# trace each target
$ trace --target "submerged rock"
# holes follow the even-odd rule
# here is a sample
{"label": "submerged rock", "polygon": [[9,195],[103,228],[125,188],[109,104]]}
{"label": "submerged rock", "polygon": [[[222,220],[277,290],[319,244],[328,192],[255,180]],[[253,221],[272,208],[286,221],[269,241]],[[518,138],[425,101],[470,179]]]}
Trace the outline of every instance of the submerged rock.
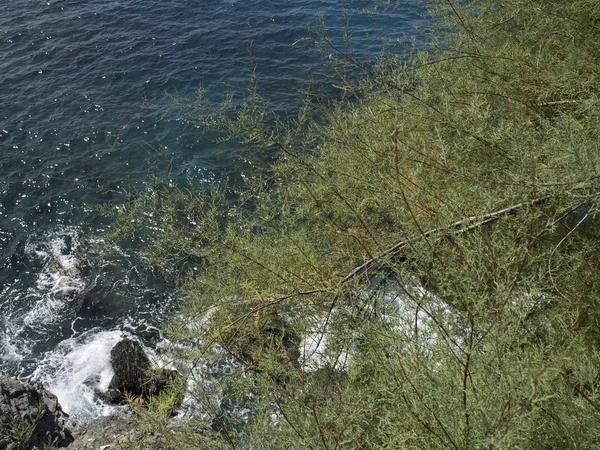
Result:
{"label": "submerged rock", "polygon": [[49,445],[56,447],[66,447],[74,440],[71,429],[76,426],[62,410],[55,395],[44,389],[42,383],[32,382],[24,382],[0,375],[0,449],[13,450],[21,449],[40,450]]}

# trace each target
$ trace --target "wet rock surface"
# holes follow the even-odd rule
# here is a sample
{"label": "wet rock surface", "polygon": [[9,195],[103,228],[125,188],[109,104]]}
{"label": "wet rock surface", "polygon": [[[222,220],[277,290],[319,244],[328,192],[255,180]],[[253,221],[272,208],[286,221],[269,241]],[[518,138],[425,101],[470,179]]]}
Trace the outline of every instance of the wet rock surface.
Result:
{"label": "wet rock surface", "polygon": [[141,448],[163,448],[159,446],[149,446],[152,442],[160,437],[148,431],[140,429],[133,414],[121,413],[105,417],[99,417],[87,423],[76,423],[70,420],[68,415],[61,408],[56,396],[44,389],[42,383],[21,381],[0,375],[0,450],[44,450],[50,448],[67,448],[71,450],[122,450],[132,444],[139,445],[143,443]]}
{"label": "wet rock surface", "polygon": [[144,386],[151,366],[150,360],[139,343],[130,339],[123,339],[116,344],[111,351],[110,360],[115,373],[110,383],[109,391],[112,391],[111,396],[117,399],[119,395],[113,391],[117,391],[120,395],[120,401],[124,401],[124,395],[128,394],[139,397],[143,395],[145,390]]}
{"label": "wet rock surface", "polygon": [[44,389],[42,383],[32,382],[25,382],[0,375],[0,449],[13,450],[21,449],[42,450],[44,446],[67,447],[74,439],[71,430],[77,427],[62,410],[55,395]]}
{"label": "wet rock surface", "polygon": [[[119,414],[108,417],[100,417],[90,422],[75,424],[62,409],[56,396],[46,390],[40,382],[22,381],[0,375],[0,450],[44,450],[44,448],[66,448],[80,450],[102,449],[106,450],[114,448],[117,444],[140,438],[138,431],[129,414]],[[147,401],[150,397],[158,395],[176,381],[182,379],[180,374],[174,370],[152,368],[150,360],[139,343],[129,339],[123,339],[111,350],[111,362],[115,372],[108,391],[96,394],[103,400],[116,404],[126,403],[126,395],[131,395]],[[172,415],[180,405],[183,398],[182,394],[174,399],[171,411]]]}
{"label": "wet rock surface", "polygon": [[108,392],[98,394],[103,400],[114,404],[125,403],[128,395],[148,400],[151,396],[155,396],[159,394],[181,376],[177,371],[165,369],[152,369],[150,360],[139,343],[130,339],[123,339],[112,348],[110,360],[115,373],[110,383]]}

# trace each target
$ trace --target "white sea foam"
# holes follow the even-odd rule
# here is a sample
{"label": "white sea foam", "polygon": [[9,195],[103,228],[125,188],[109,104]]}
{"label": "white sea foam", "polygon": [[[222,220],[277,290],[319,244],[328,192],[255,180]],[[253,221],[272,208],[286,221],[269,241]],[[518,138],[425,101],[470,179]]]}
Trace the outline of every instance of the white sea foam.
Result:
{"label": "white sea foam", "polygon": [[[376,293],[366,291],[365,296],[375,295],[380,301],[365,306],[366,310],[378,315],[379,319],[387,323],[389,327],[404,336],[407,348],[411,346],[419,346],[424,352],[438,345],[443,338],[440,334],[439,322],[444,323],[447,328],[452,329],[456,332],[456,338],[448,345],[455,345],[461,342],[461,336],[465,334],[460,324],[460,317],[442,300],[427,290],[416,280],[408,280],[403,286],[389,285],[386,292]],[[306,372],[310,372],[326,366],[334,367],[339,370],[346,370],[352,355],[350,349],[341,349],[331,348],[330,338],[332,324],[324,317],[314,317],[312,328],[301,336],[299,361],[302,369]],[[335,316],[337,312],[333,310],[330,315]]]}
{"label": "white sea foam", "polygon": [[110,363],[110,352],[112,348],[124,335],[119,331],[104,331],[92,330],[79,336],[65,340],[59,344],[55,350],[46,353],[32,376],[43,382],[45,387],[56,395],[64,410],[74,419],[80,421],[86,421],[98,416],[114,414],[117,407],[107,405],[100,401],[94,394],[95,390],[103,391],[107,389],[114,372]]}
{"label": "white sea foam", "polygon": [[445,301],[426,289],[416,280],[411,280],[401,289],[387,294],[385,299],[393,305],[396,311],[392,319],[396,329],[407,336],[419,335],[419,345],[424,345],[432,347],[439,344],[441,338],[440,333],[440,322],[447,327],[455,328],[460,320],[459,315],[449,307]]}
{"label": "white sea foam", "polygon": [[349,361],[351,357],[349,351],[330,348],[328,340],[331,326],[325,317],[315,319],[315,324],[310,331],[302,336],[299,346],[300,354],[299,362],[303,371],[308,372],[314,371],[324,367],[332,367],[341,370],[347,370]]}
{"label": "white sea foam", "polygon": [[2,291],[3,297],[7,299],[2,305],[5,312],[0,321],[0,368],[11,373],[28,373],[28,369],[21,366],[21,362],[30,358],[32,349],[47,337],[48,328],[74,312],[73,301],[78,298],[77,294],[85,288],[85,282],[78,268],[77,254],[80,246],[80,229],[76,227],[59,227],[44,235],[31,235],[24,246],[24,257],[28,260],[31,272],[24,272],[24,280],[30,275],[34,277],[26,282],[30,285],[25,289],[17,281]]}
{"label": "white sea foam", "polygon": [[9,334],[10,333],[0,332],[0,354],[5,361],[14,362],[18,362],[23,359],[23,357],[18,350],[17,346],[15,345]]}
{"label": "white sea foam", "polygon": [[30,257],[41,261],[43,266],[37,275],[35,287],[31,287],[28,291],[29,296],[37,300],[22,318],[22,324],[33,326],[51,323],[61,318],[65,309],[69,307],[73,297],[85,287],[85,282],[81,277],[78,269],[77,250],[80,245],[78,229],[73,227],[64,227],[50,234],[44,242],[29,242],[26,246],[25,251]]}

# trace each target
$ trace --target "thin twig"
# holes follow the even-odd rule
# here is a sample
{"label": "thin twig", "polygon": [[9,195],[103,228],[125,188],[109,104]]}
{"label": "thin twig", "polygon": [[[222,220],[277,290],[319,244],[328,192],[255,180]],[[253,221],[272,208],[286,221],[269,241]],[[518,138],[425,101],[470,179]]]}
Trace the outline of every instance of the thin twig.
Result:
{"label": "thin twig", "polygon": [[[447,226],[435,229],[422,233],[419,237],[426,238],[434,234],[456,230],[455,233],[463,233],[482,226],[497,220],[502,217],[514,214],[519,210],[527,206],[534,206],[544,202],[552,198],[551,195],[533,200],[529,202],[524,202],[496,211],[487,214],[483,216],[472,216],[455,222]],[[381,264],[384,258],[395,256],[410,243],[415,239],[407,239],[396,243],[375,257],[367,261],[354,269],[343,278],[337,285],[343,284],[352,279],[357,275],[373,267]]]}
{"label": "thin twig", "polygon": [[329,450],[329,446],[328,446],[320,424],[315,410],[315,409],[314,405],[311,409],[316,424],[319,431],[320,437],[325,449]]}

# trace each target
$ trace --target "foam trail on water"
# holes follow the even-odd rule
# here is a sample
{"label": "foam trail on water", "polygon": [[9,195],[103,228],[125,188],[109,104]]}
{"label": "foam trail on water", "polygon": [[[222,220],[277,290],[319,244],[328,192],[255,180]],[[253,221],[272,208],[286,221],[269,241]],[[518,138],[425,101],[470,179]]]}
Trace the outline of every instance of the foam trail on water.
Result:
{"label": "foam trail on water", "polygon": [[8,333],[0,332],[0,354],[5,360],[10,361],[16,362],[21,361],[23,357],[19,352],[17,347],[12,341]]}
{"label": "foam trail on water", "polygon": [[46,354],[33,374],[33,378],[38,379],[44,383],[45,388],[54,393],[65,411],[74,419],[78,421],[88,421],[95,417],[114,413],[117,407],[106,405],[93,395],[95,390],[103,391],[107,389],[114,372],[110,363],[110,352],[112,348],[124,335],[119,331],[105,331],[91,330],[85,334],[62,341],[56,349]]}
{"label": "foam trail on water", "polygon": [[78,269],[77,250],[80,245],[78,228],[73,227],[65,227],[51,234],[46,242],[28,242],[25,251],[29,256],[42,261],[44,265],[41,271],[37,274],[36,286],[29,289],[30,297],[38,299],[22,319],[23,325],[37,326],[47,323],[51,323],[61,318],[65,309],[67,309],[74,296],[84,288],[85,284]]}

